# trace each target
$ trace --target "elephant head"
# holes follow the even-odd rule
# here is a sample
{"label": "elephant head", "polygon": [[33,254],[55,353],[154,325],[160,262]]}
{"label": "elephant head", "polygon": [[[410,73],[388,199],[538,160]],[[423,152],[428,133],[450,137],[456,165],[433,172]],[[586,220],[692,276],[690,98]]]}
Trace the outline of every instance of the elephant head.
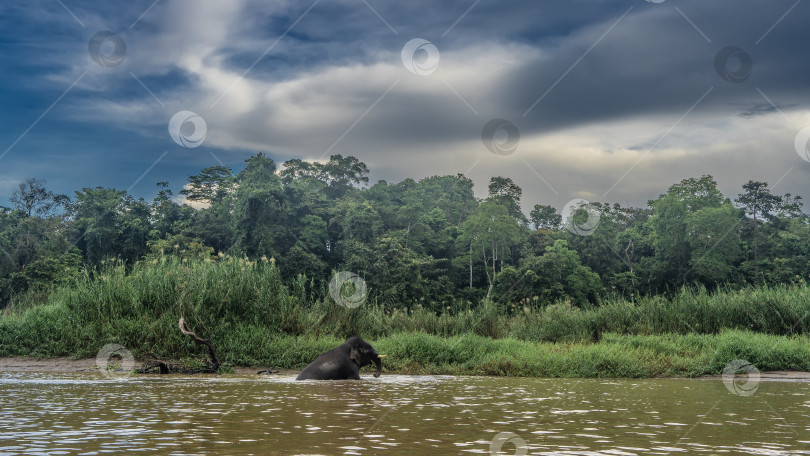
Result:
{"label": "elephant head", "polygon": [[379,355],[370,344],[359,337],[350,337],[341,345],[321,355],[305,367],[302,372],[298,375],[297,380],[334,380],[349,379],[360,380],[359,370],[364,366],[373,363],[376,367],[375,377],[379,377],[381,373],[381,359],[386,355]]}
{"label": "elephant head", "polygon": [[375,378],[380,376],[381,372],[381,359],[387,355],[379,355],[377,351],[368,343],[359,337],[351,337],[344,342],[350,346],[350,359],[357,364],[360,368],[373,362],[376,368],[374,375]]}

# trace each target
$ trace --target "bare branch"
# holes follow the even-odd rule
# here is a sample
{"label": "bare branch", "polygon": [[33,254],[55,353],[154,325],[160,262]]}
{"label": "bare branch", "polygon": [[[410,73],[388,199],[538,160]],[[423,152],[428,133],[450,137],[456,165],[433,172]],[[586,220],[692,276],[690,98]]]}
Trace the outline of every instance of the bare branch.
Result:
{"label": "bare branch", "polygon": [[[209,353],[212,371],[217,371],[220,365],[220,362],[217,357],[212,343],[210,339],[205,339],[199,336],[189,328],[185,321],[183,313],[183,307],[184,299],[181,297],[180,304],[180,317],[178,323],[179,328],[182,334],[188,336],[197,343],[201,345],[205,345],[208,349]],[[189,303],[191,308],[200,324],[204,329],[205,326],[191,304],[191,296],[189,296]]]}

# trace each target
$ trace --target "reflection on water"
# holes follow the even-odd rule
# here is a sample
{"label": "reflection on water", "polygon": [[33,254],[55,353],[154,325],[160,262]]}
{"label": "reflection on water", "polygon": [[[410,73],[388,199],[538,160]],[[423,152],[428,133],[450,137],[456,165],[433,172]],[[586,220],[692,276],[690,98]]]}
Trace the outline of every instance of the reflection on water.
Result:
{"label": "reflection on water", "polygon": [[731,395],[719,380],[590,380],[420,376],[384,376],[361,381],[295,382],[292,377],[239,376],[147,376],[112,379],[92,374],[56,374],[0,373],[0,454],[96,454],[129,451],[164,454],[437,455],[489,454],[502,444],[502,454],[573,454],[583,455],[682,454],[752,454],[767,455],[810,454],[810,383],[763,383],[753,397]]}

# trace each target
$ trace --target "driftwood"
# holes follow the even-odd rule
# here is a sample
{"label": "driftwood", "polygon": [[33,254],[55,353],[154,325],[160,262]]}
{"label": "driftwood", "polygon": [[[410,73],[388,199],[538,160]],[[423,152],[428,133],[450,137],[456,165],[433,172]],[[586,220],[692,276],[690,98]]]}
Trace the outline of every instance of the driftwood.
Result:
{"label": "driftwood", "polygon": [[[141,368],[135,371],[140,374],[155,373],[165,374],[176,373],[182,373],[184,367],[171,364],[161,360],[155,355],[151,353],[147,353],[152,359],[143,363]],[[159,371],[154,372],[154,368]]]}
{"label": "driftwood", "polygon": [[148,361],[143,364],[141,368],[135,371],[142,374],[148,373],[153,369],[158,368],[160,374],[168,374],[173,372],[168,363],[160,361]]}
{"label": "driftwood", "polygon": [[[199,336],[193,331],[189,327],[185,320],[184,311],[184,297],[180,298],[180,317],[178,321],[178,326],[182,334],[188,336],[198,344],[203,345],[207,347],[210,359],[206,368],[193,370],[181,365],[168,363],[160,360],[152,354],[148,354],[154,359],[144,363],[137,373],[150,373],[158,368],[160,374],[179,373],[185,374],[206,373],[219,373],[218,370],[221,364],[216,354],[210,338],[206,339]],[[210,333],[194,309],[189,295],[189,305],[196,318],[199,325],[208,333]]]}
{"label": "driftwood", "polygon": [[277,370],[267,369],[269,370],[262,370],[257,372],[257,374],[267,374],[267,375],[279,373],[281,371]]}

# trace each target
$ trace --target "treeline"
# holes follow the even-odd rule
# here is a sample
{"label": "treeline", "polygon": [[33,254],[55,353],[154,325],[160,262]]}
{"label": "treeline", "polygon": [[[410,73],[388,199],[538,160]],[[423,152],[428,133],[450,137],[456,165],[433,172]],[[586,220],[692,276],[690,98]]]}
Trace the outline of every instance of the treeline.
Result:
{"label": "treeline", "polygon": [[289,160],[280,171],[272,160],[260,154],[246,159],[246,167],[237,174],[222,166],[207,168],[190,178],[181,195],[198,209],[178,203],[167,182],[158,183],[158,195],[150,202],[110,188],[83,188],[70,196],[53,194],[42,180],[27,178],[10,196],[11,208],[0,207],[0,308],[25,292],[28,301],[62,284],[70,284],[111,260],[130,267],[140,260],[152,261],[165,255],[215,262],[224,256],[275,263],[285,283],[306,283],[308,293],[321,299],[328,295],[328,284],[335,271],[351,271],[366,280],[370,301],[388,308],[423,308],[442,313],[485,300],[531,307],[567,300],[580,307],[597,305],[607,297],[631,299],[672,292],[692,283],[708,288],[805,282],[810,272],[810,221],[798,196],[773,194],[764,182],[749,181],[733,199],[724,196],[711,176],[682,180],[643,208],[594,203],[576,208],[567,220],[552,206],[536,205],[527,216],[519,209],[523,190],[507,177],[492,177],[485,200],[475,198],[472,181],[461,174],[368,185],[368,167],[357,159],[334,154],[326,164]]}

